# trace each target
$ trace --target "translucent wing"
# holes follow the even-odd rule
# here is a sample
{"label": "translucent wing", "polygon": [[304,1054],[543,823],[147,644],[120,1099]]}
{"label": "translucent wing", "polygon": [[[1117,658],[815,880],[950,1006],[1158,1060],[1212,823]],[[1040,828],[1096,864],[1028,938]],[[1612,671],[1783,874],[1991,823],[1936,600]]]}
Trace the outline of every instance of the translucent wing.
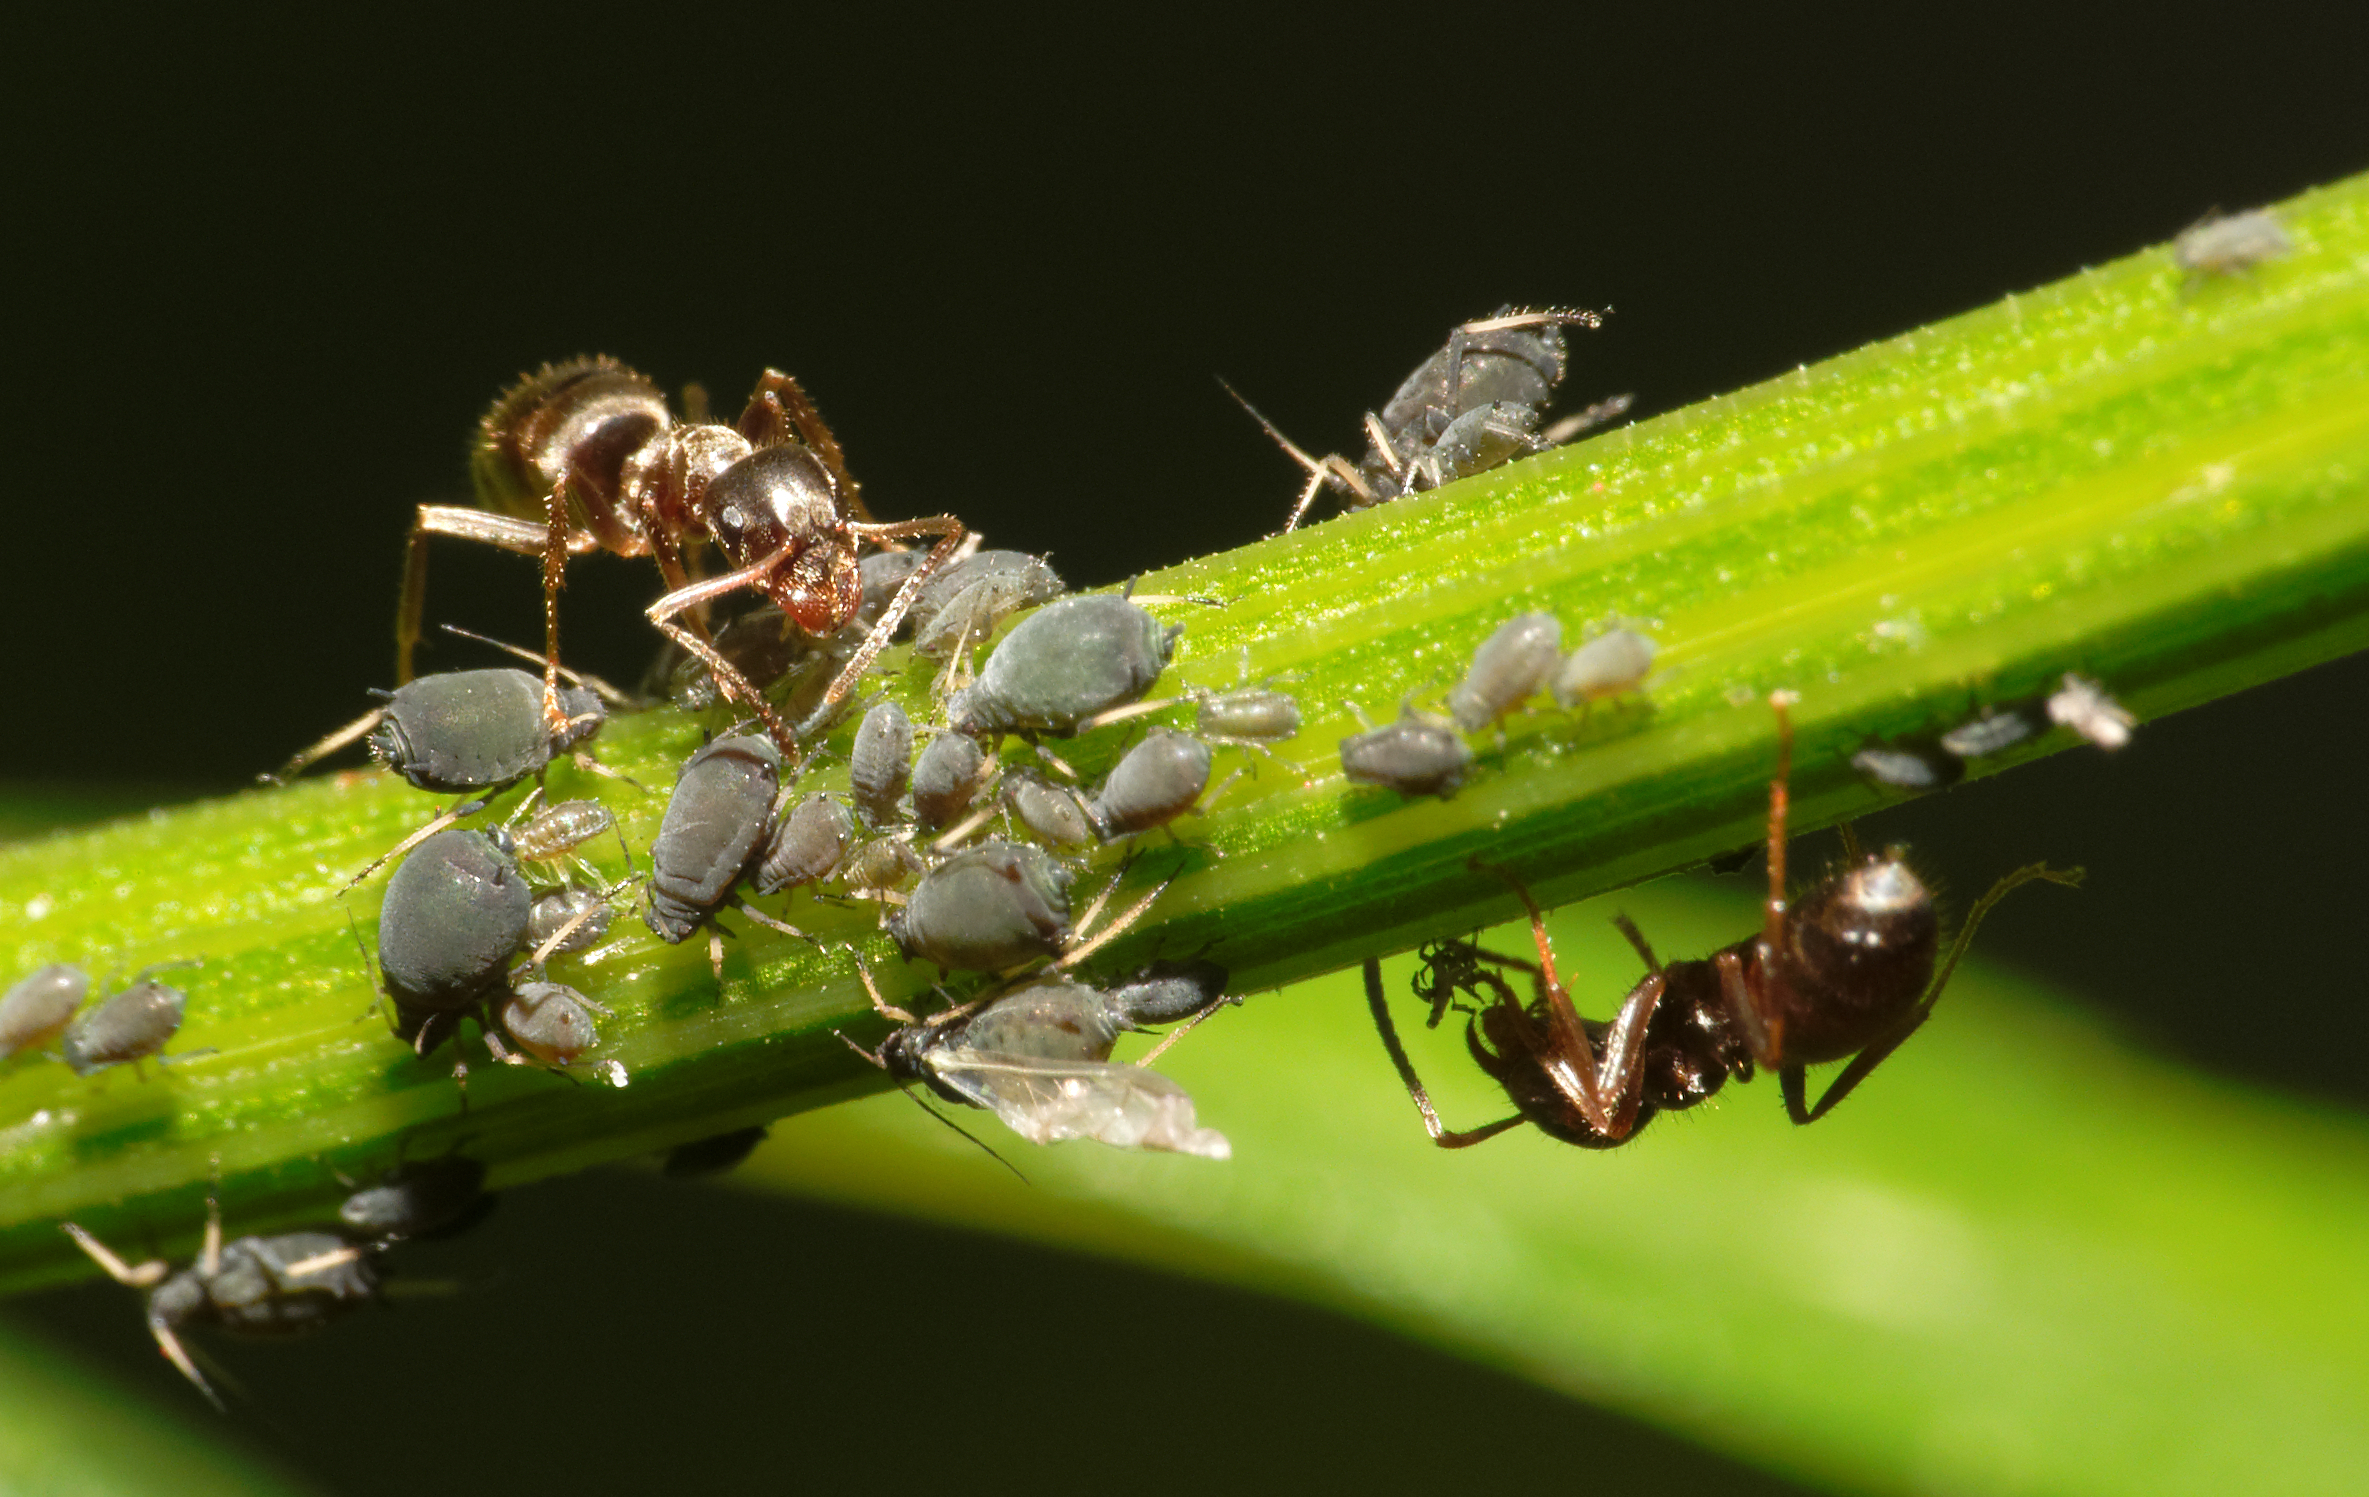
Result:
{"label": "translucent wing", "polygon": [[950,1047],[929,1056],[928,1063],[938,1079],[979,1106],[991,1110],[1016,1133],[1038,1144],[1085,1137],[1117,1147],[1170,1151],[1217,1159],[1230,1158],[1230,1145],[1221,1133],[1198,1126],[1192,1099],[1171,1079],[1138,1066],[1086,1060],[1061,1060]]}

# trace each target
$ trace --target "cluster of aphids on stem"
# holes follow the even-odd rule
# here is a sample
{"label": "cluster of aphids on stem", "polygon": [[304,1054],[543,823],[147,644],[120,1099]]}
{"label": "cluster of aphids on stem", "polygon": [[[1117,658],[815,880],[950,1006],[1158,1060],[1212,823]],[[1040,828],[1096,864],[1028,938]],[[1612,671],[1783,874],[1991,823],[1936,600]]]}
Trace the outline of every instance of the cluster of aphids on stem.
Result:
{"label": "cluster of aphids on stem", "polygon": [[[894,1029],[866,1058],[911,1091],[990,1111],[1032,1143],[1077,1139],[1224,1159],[1231,1147],[1148,1061],[1232,998],[1226,969],[1201,958],[1091,976],[1085,964],[1159,900],[1164,881],[1110,909],[1126,867],[1072,914],[1086,853],[1161,829],[1211,803],[1213,758],[1227,748],[1265,756],[1300,733],[1300,704],[1270,683],[1177,698],[1151,697],[1185,629],[1149,609],[1210,600],[1072,594],[1041,557],[984,549],[952,515],[880,522],[867,509],[837,441],[794,379],[769,370],[733,424],[674,417],[656,386],[614,360],[548,366],[503,394],[482,422],[473,458],[478,507],[421,505],[411,532],[398,613],[396,685],[369,714],[295,756],[283,777],[360,738],[388,771],[452,803],[344,884],[394,861],[366,962],[399,1041],[427,1057],[473,1020],[493,1059],[564,1072],[597,1051],[603,1005],[549,973],[553,962],[590,966],[623,946],[610,925],[629,906],[666,943],[703,935],[722,988],[724,912],[823,945],[743,894],[873,901],[898,952],[968,984],[925,1017],[889,1004],[853,947],[836,948]],[[1433,1023],[1463,1010],[1471,1060],[1508,1093],[1514,1115],[1465,1132],[1443,1125],[1399,1041],[1375,960],[1363,969],[1375,1024],[1434,1141],[1461,1148],[1524,1122],[1584,1148],[1622,1144],[1657,1112],[1682,1109],[1771,1067],[1796,1123],[1822,1117],[1925,1021],[1982,915],[2018,883],[2078,877],[2035,865],[2002,878],[1970,911],[1945,951],[1932,896],[1898,851],[1860,852],[1799,896],[1786,888],[1789,730],[1780,692],[1767,836],[1769,887],[1761,930],[1703,959],[1662,962],[1632,924],[1619,922],[1647,969],[1607,1021],[1580,1016],[1527,890],[1493,866],[1530,911],[1536,961],[1453,940],[1429,948],[1416,987]],[[305,1331],[379,1295],[382,1255],[403,1239],[460,1230],[490,1208],[483,1164],[458,1154],[407,1164],[347,1197],[335,1227],[223,1242],[216,1210],[192,1265],[128,1264],[76,1223],[63,1227],[109,1275],[147,1292],[147,1322],[164,1354],[211,1399],[183,1326],[275,1335]],[[1352,510],[1421,492],[1551,447],[1628,408],[1626,395],[1550,423],[1569,328],[1598,326],[1598,313],[1501,311],[1456,329],[1367,421],[1364,457],[1313,459],[1267,426],[1308,475],[1286,530],[1329,488]],[[1480,643],[1440,717],[1415,710],[1339,742],[1343,778],[1410,796],[1454,794],[1474,761],[1467,743],[1544,691],[1566,710],[1646,690],[1658,647],[1641,629],[1613,620],[1564,653],[1560,621],[1536,611],[1510,618]],[[428,540],[471,539],[541,559],[546,629],[538,665],[411,677],[426,608]],[[90,977],[67,963],[42,968],[0,995],[0,1060],[49,1046],[79,1075],[166,1056],[189,1000],[155,975],[200,960],[153,965],[86,1010]],[[554,761],[607,775],[586,748],[613,713],[669,698],[695,710],[722,702],[758,729],[711,736],[681,764],[643,868],[614,815],[598,801],[545,798]],[[646,614],[666,642],[637,699],[560,664],[558,599],[569,559],[597,550],[654,558],[667,589]],[[1988,708],[1936,739],[1871,743],[1852,762],[1871,780],[1901,790],[1937,789],[1978,760],[2062,726],[2114,749],[2133,721],[2096,683],[2069,674],[2052,694]],[[2245,272],[2288,246],[2267,214],[2200,224],[2174,250],[2189,279]],[[1192,724],[1150,728],[1089,789],[1059,754],[1062,740],[1189,703]],[[881,651],[902,641],[934,665],[925,721],[860,692]],[[676,1148],[669,1175],[730,1168],[765,1136],[752,1126]],[[857,710],[844,795],[798,788],[828,733]],[[1111,1060],[1122,1033],[1175,1025],[1142,1062]],[[1804,1069],[1839,1060],[1846,1066],[1812,1106]],[[622,859],[613,877],[589,859],[613,835]],[[1027,611],[974,671],[972,649]],[[593,1071],[620,1088],[629,1078],[613,1059]]]}

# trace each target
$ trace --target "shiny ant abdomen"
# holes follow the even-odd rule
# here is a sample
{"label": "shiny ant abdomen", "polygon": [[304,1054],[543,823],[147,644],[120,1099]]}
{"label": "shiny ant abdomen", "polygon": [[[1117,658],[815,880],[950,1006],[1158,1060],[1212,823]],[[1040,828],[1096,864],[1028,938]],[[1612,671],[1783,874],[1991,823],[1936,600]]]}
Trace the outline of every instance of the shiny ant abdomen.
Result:
{"label": "shiny ant abdomen", "polygon": [[[1527,1121],[1561,1141],[1595,1149],[1622,1145],[1659,1111],[1689,1108],[1764,1068],[1778,1073],[1789,1117],[1800,1125],[1822,1118],[1926,1021],[1981,921],[2006,892],[2035,879],[2076,886],[2082,874],[2033,864],[2002,877],[1974,906],[1944,957],[1933,897],[1898,849],[1864,855],[1846,830],[1846,864],[1794,902],[1787,898],[1785,860],[1791,737],[1783,693],[1773,698],[1781,744],[1768,815],[1769,888],[1761,931],[1701,959],[1663,963],[1625,916],[1615,920],[1648,968],[1609,1022],[1581,1018],[1557,973],[1542,913],[1523,886],[1499,870],[1528,910],[1539,959],[1535,963],[1456,941],[1434,951],[1426,969],[1435,1019],[1459,991],[1478,1000],[1466,1032],[1474,1062],[1506,1090],[1515,1115],[1463,1133],[1445,1127],[1411,1066],[1388,1014],[1377,961],[1364,964],[1368,999],[1387,1049],[1436,1144],[1467,1147]],[[1807,1066],[1848,1060],[1814,1105],[1807,1100]],[[1507,974],[1526,974],[1535,996],[1525,1005]]]}

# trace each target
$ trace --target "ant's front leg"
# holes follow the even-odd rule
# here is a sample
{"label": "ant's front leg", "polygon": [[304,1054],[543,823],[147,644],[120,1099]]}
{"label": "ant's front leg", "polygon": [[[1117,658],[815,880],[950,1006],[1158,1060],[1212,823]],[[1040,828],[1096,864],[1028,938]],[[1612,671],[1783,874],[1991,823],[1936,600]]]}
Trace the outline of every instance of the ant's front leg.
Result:
{"label": "ant's front leg", "polygon": [[1367,958],[1363,968],[1368,1002],[1380,1036],[1434,1143],[1444,1149],[1471,1147],[1527,1121],[1521,1113],[1467,1132],[1446,1128],[1417,1075],[1390,1019],[1378,960]]}

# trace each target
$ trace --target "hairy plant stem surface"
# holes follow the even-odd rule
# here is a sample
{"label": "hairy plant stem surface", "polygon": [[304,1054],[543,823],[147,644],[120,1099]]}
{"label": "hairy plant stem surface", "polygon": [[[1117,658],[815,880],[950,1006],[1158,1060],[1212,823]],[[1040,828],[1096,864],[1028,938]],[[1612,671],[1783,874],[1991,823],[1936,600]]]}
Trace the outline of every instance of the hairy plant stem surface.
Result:
{"label": "hairy plant stem surface", "polygon": [[[2360,647],[2369,623],[2369,179],[2354,179],[2281,208],[2296,253],[2247,275],[2188,285],[2162,249],[1425,497],[1338,519],[1144,579],[1142,592],[1220,599],[1157,605],[1187,630],[1166,691],[1283,677],[1308,727],[1169,841],[1102,853],[1081,888],[1119,875],[1118,906],[1175,879],[1100,968],[1206,949],[1251,993],[1504,915],[1509,897],[1474,857],[1515,870],[1551,904],[1627,885],[1755,840],[1775,751],[1767,693],[1797,691],[1796,825],[1817,826],[1875,803],[1846,762],[1869,738],[1948,728],[1983,703],[2028,698],[2077,668],[2148,718]],[[631,1076],[624,1088],[487,1065],[475,1039],[465,1110],[446,1053],[419,1060],[363,1016],[372,988],[348,920],[371,933],[385,874],[341,900],[337,886],[436,807],[380,772],[354,772],[32,842],[0,852],[0,973],[73,960],[101,976],[184,958],[190,1017],[174,1049],[211,1051],[142,1078],[19,1059],[0,1074],[0,1285],[22,1285],[86,1269],[56,1223],[177,1250],[194,1239],[213,1178],[234,1233],[319,1215],[349,1174],[466,1143],[501,1186],[815,1107],[885,1085],[843,1041],[881,1038],[845,944],[860,948],[894,999],[922,996],[937,974],[899,960],[865,904],[766,901],[823,944],[770,935],[735,916],[721,992],[699,941],[671,949],[642,932],[596,965],[562,957],[551,973],[614,1008],[598,1053]],[[1452,801],[1347,785],[1335,752],[1358,703],[1377,717],[1438,700],[1495,625],[1530,608],[1555,612],[1572,635],[1596,620],[1641,620],[1664,648],[1648,699],[1514,717]],[[725,719],[664,709],[613,722],[596,747],[648,794],[558,767],[550,791],[609,802],[637,851],[653,836],[675,765]],[[1130,730],[1114,726],[1062,751],[1090,781],[1113,760]],[[929,720],[931,665],[898,662],[882,686]],[[845,724],[815,754],[800,790],[844,788]],[[2071,745],[2060,730],[1999,764]]]}

